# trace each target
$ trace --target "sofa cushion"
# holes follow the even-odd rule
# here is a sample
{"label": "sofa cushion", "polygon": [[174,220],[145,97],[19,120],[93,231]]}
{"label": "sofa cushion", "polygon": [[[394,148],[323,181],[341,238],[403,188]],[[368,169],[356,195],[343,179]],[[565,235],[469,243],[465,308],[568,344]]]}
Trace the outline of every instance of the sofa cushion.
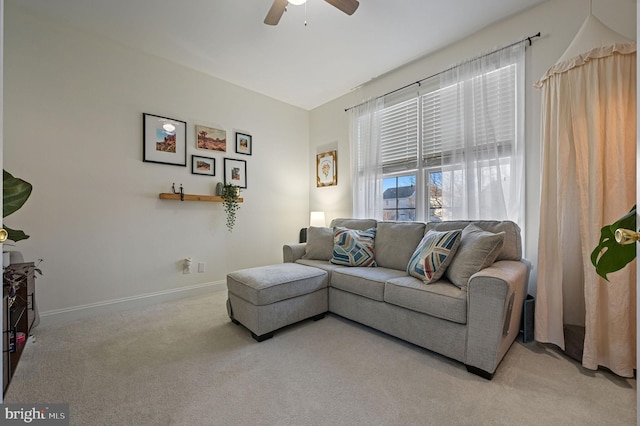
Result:
{"label": "sofa cushion", "polygon": [[477,272],[493,264],[501,250],[504,242],[504,231],[497,234],[483,230],[473,223],[464,228],[459,246],[456,254],[453,258],[446,271],[446,277],[455,285],[465,290],[470,277]]}
{"label": "sofa cushion", "polygon": [[328,286],[329,280],[327,272],[323,270],[294,263],[283,263],[245,269],[235,271],[227,275],[227,287],[229,292],[256,306],[271,304],[283,300],[315,292]]}
{"label": "sofa cushion", "polygon": [[425,224],[420,222],[401,222],[383,221],[378,223],[375,243],[376,257],[376,264],[381,267],[396,269],[405,271],[412,255],[423,237],[425,233]]}
{"label": "sofa cushion", "polygon": [[341,218],[333,219],[330,225],[331,228],[337,227],[341,227],[345,228],[352,229],[364,230],[377,227],[377,220],[373,219],[359,219]]}
{"label": "sofa cushion", "polygon": [[466,324],[467,318],[467,292],[444,280],[438,281],[426,287],[421,280],[408,276],[389,280],[385,283],[384,296],[384,301],[388,303],[432,316],[462,324]]}
{"label": "sofa cushion", "polygon": [[333,239],[334,236],[333,229],[324,227],[309,227],[307,231],[307,241],[305,249],[305,253],[302,257],[303,259],[316,260],[323,260],[328,261],[332,258],[334,244]]}
{"label": "sofa cushion", "polygon": [[348,268],[343,265],[337,265],[325,260],[298,259],[294,262],[306,266],[311,266],[323,270],[327,272],[331,279],[331,274],[334,270],[342,268]]}
{"label": "sofa cushion", "polygon": [[331,263],[348,266],[363,266],[376,267],[374,246],[376,234],[376,229],[372,228],[365,230],[355,230],[339,227],[333,228],[334,238],[333,255],[331,259]]}
{"label": "sofa cushion", "polygon": [[459,245],[462,231],[461,230],[443,231],[439,231],[429,230],[422,239],[410,260],[407,269],[408,274],[422,280],[428,284],[439,280],[445,272],[447,267],[453,258]]}
{"label": "sofa cushion", "polygon": [[393,269],[381,268],[356,267],[354,268],[341,268],[334,270],[331,276],[331,287],[379,301],[384,301],[384,287],[386,281],[403,276],[406,276],[406,272]]}

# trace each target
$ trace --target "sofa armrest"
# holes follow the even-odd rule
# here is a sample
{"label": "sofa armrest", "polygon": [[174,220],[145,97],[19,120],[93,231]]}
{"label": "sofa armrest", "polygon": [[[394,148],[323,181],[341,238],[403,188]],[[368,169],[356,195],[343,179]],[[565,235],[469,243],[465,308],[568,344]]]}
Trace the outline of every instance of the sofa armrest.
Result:
{"label": "sofa armrest", "polygon": [[487,378],[491,378],[501,360],[519,333],[522,310],[528,284],[529,266],[526,262],[509,260],[499,261],[471,276],[468,285],[467,347],[464,361],[468,368],[478,369],[486,373]]}
{"label": "sofa armrest", "polygon": [[301,258],[305,253],[306,247],[306,243],[298,243],[294,244],[285,244],[283,247],[283,259],[284,263],[292,263]]}

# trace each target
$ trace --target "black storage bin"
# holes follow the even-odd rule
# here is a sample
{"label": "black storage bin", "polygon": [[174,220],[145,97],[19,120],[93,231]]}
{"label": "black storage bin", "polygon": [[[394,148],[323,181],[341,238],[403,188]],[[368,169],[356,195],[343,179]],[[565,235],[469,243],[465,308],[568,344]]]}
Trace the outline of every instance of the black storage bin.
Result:
{"label": "black storage bin", "polygon": [[525,300],[522,313],[521,325],[520,330],[523,334],[523,342],[527,343],[534,340],[534,328],[535,306],[535,298],[528,294]]}

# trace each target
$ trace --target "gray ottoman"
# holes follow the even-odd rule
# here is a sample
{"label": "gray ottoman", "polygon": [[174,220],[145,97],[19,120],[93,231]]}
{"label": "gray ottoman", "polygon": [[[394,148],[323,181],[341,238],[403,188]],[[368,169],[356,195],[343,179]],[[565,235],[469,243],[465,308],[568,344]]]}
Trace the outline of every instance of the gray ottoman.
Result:
{"label": "gray ottoman", "polygon": [[273,337],[274,331],[285,326],[310,318],[315,320],[323,318],[328,309],[328,273],[320,269],[294,263],[284,263],[240,270],[227,274],[228,299],[227,304],[229,316],[235,324],[241,324],[251,331],[253,338],[259,342]]}

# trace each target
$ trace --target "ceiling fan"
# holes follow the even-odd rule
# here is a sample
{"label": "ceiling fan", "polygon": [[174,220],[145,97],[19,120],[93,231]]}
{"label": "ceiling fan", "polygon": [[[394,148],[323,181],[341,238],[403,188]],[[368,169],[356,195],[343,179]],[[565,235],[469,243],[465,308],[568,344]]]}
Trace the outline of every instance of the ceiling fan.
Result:
{"label": "ceiling fan", "polygon": [[[274,0],[272,5],[265,18],[264,23],[268,25],[277,25],[283,14],[288,4],[292,4],[297,5],[305,3],[306,0]],[[359,0],[324,0],[327,2],[348,15],[352,15],[357,9],[359,5]]]}

